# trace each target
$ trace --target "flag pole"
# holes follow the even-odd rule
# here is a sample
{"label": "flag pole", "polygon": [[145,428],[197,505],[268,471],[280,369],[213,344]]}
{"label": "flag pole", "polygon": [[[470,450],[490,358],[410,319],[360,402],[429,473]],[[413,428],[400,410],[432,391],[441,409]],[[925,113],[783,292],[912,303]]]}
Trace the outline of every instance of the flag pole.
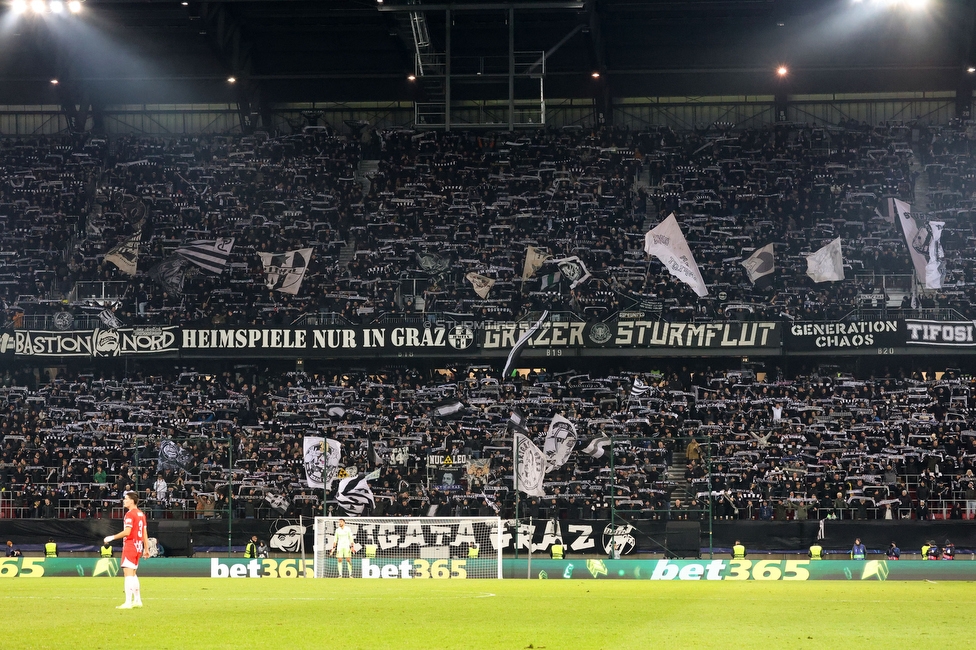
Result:
{"label": "flag pole", "polygon": [[519,537],[520,521],[519,517],[520,497],[518,483],[518,442],[517,440],[518,432],[513,430],[513,483],[515,490],[515,559],[518,560],[519,546]]}

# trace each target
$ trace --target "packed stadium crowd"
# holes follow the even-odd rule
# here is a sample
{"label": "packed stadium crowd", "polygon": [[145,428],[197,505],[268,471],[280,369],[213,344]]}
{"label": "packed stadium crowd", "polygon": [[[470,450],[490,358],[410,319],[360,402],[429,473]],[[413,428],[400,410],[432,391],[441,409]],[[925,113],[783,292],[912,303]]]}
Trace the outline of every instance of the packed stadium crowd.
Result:
{"label": "packed stadium crowd", "polygon": [[[866,304],[890,307],[888,279],[912,273],[906,245],[885,198],[914,201],[917,178],[924,177],[927,213],[946,221],[944,289],[905,297],[899,308],[947,307],[969,318],[974,260],[968,257],[974,171],[966,128],[891,125],[824,127],[784,124],[759,129],[695,131],[566,128],[513,135],[377,130],[368,149],[355,139],[322,127],[287,136],[102,137],[87,135],[0,141],[0,292],[9,328],[47,328],[53,315],[68,312],[76,319],[114,309],[110,324],[289,324],[314,315],[358,324],[392,316],[444,313],[468,317],[517,319],[544,306],[596,320],[636,305],[677,320],[834,320]],[[597,459],[578,452],[546,476],[546,497],[527,498],[519,505],[540,517],[605,517],[612,506],[634,517],[798,519],[809,517],[974,517],[971,380],[958,374],[876,377],[670,369],[663,373],[545,372],[501,379],[486,367],[432,372],[404,365],[389,370],[272,374],[258,378],[227,372],[67,371],[49,382],[8,369],[1,390],[0,508],[17,517],[102,517],[126,488],[144,492],[153,516],[256,517],[335,508],[328,493],[310,489],[304,478],[302,437],[313,432],[342,442],[342,472],[371,470],[378,449],[384,468],[372,484],[378,514],[513,512],[510,416],[514,407],[527,413],[530,436],[541,441],[552,416],[560,413],[576,426],[580,443],[610,437],[609,451]],[[699,299],[643,252],[645,230],[675,212],[710,291]],[[295,294],[273,290],[260,254],[313,251]],[[805,275],[807,253],[841,236],[847,281],[815,284]],[[767,288],[750,284],[740,262],[768,242],[776,245],[776,272]],[[591,279],[560,278],[552,264],[524,273],[527,246],[553,259],[576,256]],[[209,270],[173,255],[180,248],[234,239]],[[494,282],[483,297],[468,280],[472,273]],[[445,399],[462,404],[447,420],[435,406]],[[463,471],[427,459],[464,456]],[[159,450],[168,441],[177,459],[161,463]]]}
{"label": "packed stadium crowd", "polygon": [[[683,319],[835,319],[860,306],[900,306],[891,289],[912,271],[903,236],[887,207],[887,196],[912,202],[917,177],[925,175],[928,217],[945,220],[946,279],[941,292],[924,293],[911,305],[903,282],[904,307],[948,307],[967,313],[972,297],[972,260],[967,259],[973,171],[967,131],[961,127],[843,125],[842,129],[789,124],[756,129],[678,133],[670,129],[543,130],[517,135],[378,130],[370,147],[324,127],[286,136],[102,137],[84,135],[0,141],[0,293],[8,320],[22,324],[32,316],[69,312],[79,320],[111,305],[121,324],[288,324],[313,314],[356,323],[402,314],[451,313],[473,318],[519,318],[541,306],[571,311],[598,319],[637,305]],[[643,252],[645,231],[674,211],[710,290],[699,300]],[[309,250],[297,294],[271,290],[260,254]],[[815,284],[806,276],[806,255],[836,237],[841,237],[847,281]],[[770,287],[754,288],[739,263],[757,249],[773,242],[777,269]],[[173,254],[193,242],[224,241],[234,238],[226,259],[208,270]],[[583,284],[557,274],[556,260],[577,256],[592,278]],[[551,258],[530,278],[523,271],[528,246]],[[122,271],[111,252],[128,241],[132,268]],[[472,272],[494,283],[482,296],[467,278]]]}
{"label": "packed stadium crowd", "polygon": [[[611,510],[633,519],[694,519],[707,515],[730,519],[876,518],[973,518],[976,514],[976,414],[970,399],[976,380],[951,370],[924,378],[899,376],[858,379],[831,371],[786,377],[780,373],[675,369],[665,372],[629,373],[532,372],[503,380],[486,367],[431,373],[403,366],[396,369],[323,373],[141,375],[120,379],[84,374],[36,384],[8,373],[4,378],[0,432],[0,503],[6,517],[107,517],[123,490],[139,489],[151,517],[263,517],[323,512],[340,513],[333,490],[310,490],[303,461],[303,437],[315,435],[340,442],[339,478],[380,471],[369,483],[376,501],[375,514],[514,515],[511,413],[524,413],[527,433],[542,449],[553,415],[560,414],[574,426],[573,454],[545,476],[545,497],[521,497],[522,514],[545,518],[607,518]],[[457,409],[439,409],[446,400],[461,404]],[[601,454],[592,453],[594,441],[603,441]]]}

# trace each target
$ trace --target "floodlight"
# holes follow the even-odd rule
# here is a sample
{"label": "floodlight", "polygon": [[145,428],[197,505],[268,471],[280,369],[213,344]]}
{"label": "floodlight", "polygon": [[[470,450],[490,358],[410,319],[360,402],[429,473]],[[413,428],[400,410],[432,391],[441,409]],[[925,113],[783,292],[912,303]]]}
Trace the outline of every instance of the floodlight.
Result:
{"label": "floodlight", "polygon": [[81,12],[82,8],[82,3],[78,0],[72,0],[68,2],[68,9],[71,13],[76,14]]}
{"label": "floodlight", "polygon": [[64,9],[65,9],[64,4],[61,0],[52,0],[49,5],[51,12],[57,14],[63,13]]}
{"label": "floodlight", "polygon": [[31,11],[37,14],[42,14],[47,12],[47,7],[46,3],[42,0],[31,0],[30,5]]}
{"label": "floodlight", "polygon": [[233,76],[231,76],[227,78],[227,82],[232,84],[236,82],[236,78]]}
{"label": "floodlight", "polygon": [[58,79],[51,79],[50,82],[53,85],[58,85],[59,82]]}
{"label": "floodlight", "polygon": [[976,67],[971,66],[969,67],[968,67],[966,71],[971,74],[976,73]]}
{"label": "floodlight", "polygon": [[412,82],[416,80],[416,76],[414,74],[410,74],[407,76],[407,80]]}
{"label": "floodlight", "polygon": [[591,73],[591,77],[594,79],[599,79],[601,75],[599,71],[595,71]]}
{"label": "floodlight", "polygon": [[27,11],[28,7],[26,0],[13,0],[11,7],[14,14],[22,14]]}
{"label": "floodlight", "polygon": [[783,77],[787,75],[789,71],[787,67],[785,66],[779,66],[776,71],[777,75],[781,77]]}

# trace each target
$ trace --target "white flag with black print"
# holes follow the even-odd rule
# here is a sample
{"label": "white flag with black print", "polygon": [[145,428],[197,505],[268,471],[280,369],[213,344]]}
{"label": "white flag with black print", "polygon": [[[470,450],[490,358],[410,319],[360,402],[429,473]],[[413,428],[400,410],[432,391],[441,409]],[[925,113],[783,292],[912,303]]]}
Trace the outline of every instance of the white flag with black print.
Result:
{"label": "white flag with black print", "polygon": [[775,269],[774,250],[774,245],[770,243],[756,251],[741,263],[745,270],[750,281],[754,284],[759,280],[774,273]]}
{"label": "white flag with black print", "polygon": [[306,436],[303,440],[303,463],[306,474],[306,480],[310,488],[325,489],[329,487],[337,475],[341,456],[341,446],[338,441],[314,436]]}
{"label": "white flag with black print", "polygon": [[104,257],[104,261],[109,262],[115,265],[124,273],[131,276],[136,274],[138,261],[141,237],[141,232],[137,232],[110,250]]}
{"label": "white flag with black print", "polygon": [[197,240],[176,249],[174,253],[202,269],[215,274],[220,274],[229,264],[230,254],[234,244],[235,238],[221,238],[216,240]]}
{"label": "white flag with black print", "polygon": [[563,276],[571,281],[570,289],[574,289],[579,285],[585,282],[591,277],[591,275],[582,260],[577,256],[573,256],[554,261]]}
{"label": "white flag with black print", "polygon": [[123,326],[123,323],[119,320],[111,309],[105,308],[98,315],[100,321],[108,328],[114,330]]}
{"label": "white flag with black print", "polygon": [[575,425],[563,416],[556,414],[552,419],[547,431],[543,449],[546,459],[546,473],[558,468],[565,464],[568,460],[577,443],[577,434]]}
{"label": "white flag with black print", "polygon": [[928,235],[926,250],[927,256],[925,280],[925,288],[930,289],[941,289],[946,268],[945,261],[945,254],[941,242],[942,233],[945,225],[944,221],[930,221],[927,225]]}
{"label": "white flag with black print", "polygon": [[341,479],[339,482],[336,497],[337,504],[349,515],[361,515],[367,512],[367,507],[371,509],[376,506],[374,497],[366,476]]}
{"label": "white flag with black print", "polygon": [[543,249],[532,246],[528,246],[527,248],[522,277],[523,282],[529,279],[543,266],[545,261],[551,257],[549,253]]}
{"label": "white flag with black print", "polygon": [[298,295],[304,276],[313,256],[313,248],[303,248],[282,253],[258,253],[262,261],[266,277],[266,285],[269,289],[292,295]]}
{"label": "white flag with black print", "polygon": [[285,514],[292,503],[285,495],[277,492],[267,492],[265,495],[265,500],[269,505],[270,507],[281,515]]}
{"label": "white flag with black print", "polygon": [[496,281],[493,279],[473,272],[469,272],[464,277],[472,284],[472,288],[479,297],[483,299],[487,299],[490,292]]}
{"label": "white flag with black print", "polygon": [[581,450],[582,453],[593,458],[600,458],[604,455],[606,447],[612,443],[610,438],[601,436],[593,439],[588,443],[586,447]]}
{"label": "white flag with black print", "polygon": [[842,250],[841,239],[838,237],[806,257],[807,263],[807,274],[815,283],[841,281],[845,279]]}
{"label": "white flag with black print", "polygon": [[503,379],[509,377],[510,373],[514,368],[523,350],[528,344],[531,337],[535,335],[542,325],[548,319],[549,313],[546,309],[535,323],[524,332],[516,342],[509,354],[504,368],[502,374]]}
{"label": "white flag with black print", "polygon": [[515,488],[530,496],[545,496],[543,484],[545,475],[546,459],[544,453],[526,436],[520,433],[514,433]]}
{"label": "white flag with black print", "polygon": [[696,261],[675,217],[673,212],[669,217],[645,234],[645,252],[661,261],[669,273],[689,286],[700,297],[706,296],[708,291]]}

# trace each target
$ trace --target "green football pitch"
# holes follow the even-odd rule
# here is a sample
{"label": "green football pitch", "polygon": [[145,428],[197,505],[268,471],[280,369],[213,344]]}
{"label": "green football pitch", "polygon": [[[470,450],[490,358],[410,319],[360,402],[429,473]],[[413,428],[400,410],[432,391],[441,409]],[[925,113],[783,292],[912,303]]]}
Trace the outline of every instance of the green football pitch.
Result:
{"label": "green football pitch", "polygon": [[972,607],[976,585],[963,582],[706,582],[485,580],[481,581],[245,580],[142,578],[143,609],[120,611],[114,607],[123,601],[122,579],[45,578],[41,580],[19,579],[0,580],[1,646],[4,650],[53,648],[102,649],[204,649],[327,648],[331,650],[388,649],[489,649],[750,648],[972,648]]}

